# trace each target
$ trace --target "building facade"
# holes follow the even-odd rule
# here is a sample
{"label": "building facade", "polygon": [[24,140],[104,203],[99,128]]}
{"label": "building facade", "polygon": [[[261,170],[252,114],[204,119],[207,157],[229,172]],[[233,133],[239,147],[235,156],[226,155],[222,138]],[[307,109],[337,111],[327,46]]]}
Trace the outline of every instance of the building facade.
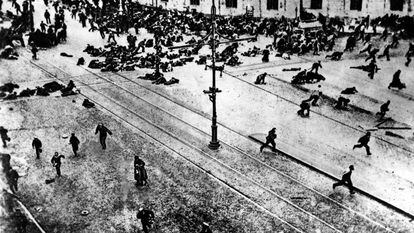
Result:
{"label": "building facade", "polygon": [[[239,15],[244,14],[248,11],[252,11],[255,17],[273,17],[284,16],[292,18],[299,14],[301,3],[306,11],[316,14],[321,13],[330,16],[343,16],[353,18],[369,15],[372,17],[381,16],[387,13],[391,14],[408,15],[413,16],[414,0],[215,0],[218,15]],[[141,4],[155,6],[161,6],[168,9],[186,10],[187,9],[209,14],[211,10],[211,5],[213,0],[138,0]]]}

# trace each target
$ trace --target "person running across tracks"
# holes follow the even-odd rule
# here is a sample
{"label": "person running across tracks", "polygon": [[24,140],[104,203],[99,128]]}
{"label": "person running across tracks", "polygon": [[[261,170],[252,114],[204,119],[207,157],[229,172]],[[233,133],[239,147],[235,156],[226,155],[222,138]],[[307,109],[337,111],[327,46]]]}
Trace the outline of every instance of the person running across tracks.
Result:
{"label": "person running across tracks", "polygon": [[371,155],[370,148],[368,145],[369,141],[370,141],[370,137],[371,133],[369,132],[368,132],[358,140],[358,144],[357,144],[353,146],[353,151],[356,147],[357,148],[365,147],[367,155]]}
{"label": "person running across tracks", "polygon": [[275,147],[276,145],[275,140],[277,137],[276,132],[275,134],[276,128],[272,128],[268,133],[267,138],[266,136],[266,141],[260,148],[260,152],[262,152],[264,148],[270,144],[272,145],[272,151],[274,152],[276,151],[276,147]]}
{"label": "person running across tracks", "polygon": [[387,102],[381,105],[380,110],[377,114],[378,115],[380,115],[380,119],[381,121],[384,117],[387,111],[389,111],[390,100],[387,101]]}
{"label": "person running across tracks", "polygon": [[320,98],[322,94],[321,90],[320,92],[321,85],[318,85],[318,89],[317,90],[313,90],[311,93],[310,98],[306,100],[308,102],[313,101],[311,102],[312,106],[318,106],[318,103],[317,103]]}
{"label": "person running across tracks", "polygon": [[352,165],[350,165],[349,168],[349,172],[343,174],[342,179],[340,181],[333,184],[333,188],[334,190],[337,186],[341,186],[345,185],[348,186],[349,190],[350,190],[350,194],[355,194],[355,193],[352,181],[351,180],[352,171],[354,170],[354,166]]}
{"label": "person running across tracks", "polygon": [[319,67],[320,68],[322,68],[321,61],[319,61],[314,63],[313,63],[311,68],[310,71],[311,72],[313,72],[315,69],[315,73],[318,74]]}

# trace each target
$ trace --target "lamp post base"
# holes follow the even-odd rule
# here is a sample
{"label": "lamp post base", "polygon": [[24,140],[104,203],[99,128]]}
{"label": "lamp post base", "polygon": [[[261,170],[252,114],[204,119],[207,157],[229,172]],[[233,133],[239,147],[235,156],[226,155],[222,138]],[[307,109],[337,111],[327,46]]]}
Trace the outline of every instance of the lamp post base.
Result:
{"label": "lamp post base", "polygon": [[214,141],[211,141],[208,146],[211,150],[216,150],[220,147],[220,143],[218,141],[212,142]]}

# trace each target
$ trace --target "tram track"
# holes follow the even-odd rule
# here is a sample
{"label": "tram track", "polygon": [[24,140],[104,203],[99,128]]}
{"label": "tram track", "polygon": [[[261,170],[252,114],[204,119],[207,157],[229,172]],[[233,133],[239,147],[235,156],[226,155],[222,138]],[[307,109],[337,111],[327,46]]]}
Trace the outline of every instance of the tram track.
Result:
{"label": "tram track", "polygon": [[[92,101],[96,104],[119,119],[148,136],[166,148],[172,151],[192,164],[203,172],[208,174],[223,184],[223,185],[249,200],[249,202],[253,203],[261,209],[266,211],[270,215],[280,220],[294,229],[298,232],[310,232],[311,227],[317,227],[315,229],[320,229],[324,232],[341,232],[333,226],[314,216],[308,212],[303,210],[287,200],[279,196],[275,193],[267,188],[245,176],[227,165],[216,159],[201,149],[190,144],[181,139],[159,126],[155,124],[133,111],[128,107],[118,103],[103,93],[93,88],[88,86],[89,89],[115,104],[134,116],[139,118],[143,121],[167,135],[175,140],[197,152],[197,153],[209,158],[210,162],[213,161],[220,167],[230,171],[228,174],[237,174],[237,176],[249,181],[248,186],[254,186],[261,191],[258,193],[268,193],[268,195],[272,197],[272,201],[278,199],[287,206],[284,208],[293,208],[302,214],[299,221],[295,223],[301,227],[305,227],[307,229],[301,229],[287,221],[279,217],[259,203],[235,187],[235,185],[213,174],[210,170],[204,169],[201,165],[196,163],[169,145],[143,130],[135,124],[125,119],[125,117],[118,114],[103,104],[94,100]],[[80,94],[90,99],[89,95]],[[43,66],[42,69],[47,70]]]}
{"label": "tram track", "polygon": [[[260,67],[260,63],[256,63],[244,66],[242,68],[246,67],[249,69],[241,70],[237,70],[237,72],[241,72],[258,70],[263,69],[276,67],[287,66],[296,64],[309,63],[313,62],[312,60],[302,57],[298,57],[304,61],[300,62],[296,62],[277,65],[271,64],[266,64]],[[267,90],[259,86],[246,81],[233,74],[234,71],[229,71],[223,70],[223,73],[237,80],[259,89],[267,93],[277,97],[299,107],[301,103],[297,103],[294,101],[282,96]],[[322,117],[335,122],[353,130],[363,133],[365,133],[365,131],[354,126],[348,124],[319,112],[311,109],[310,111]],[[387,140],[383,138],[374,135],[370,136],[379,140],[410,153],[414,155],[414,151],[396,144]],[[280,81],[279,79],[269,76],[276,80]]]}
{"label": "tram track", "polygon": [[[233,149],[237,151],[244,156],[246,156],[260,163],[264,166],[271,169],[281,175],[295,182],[295,183],[304,187],[310,191],[315,193],[331,201],[342,208],[354,213],[355,214],[385,229],[389,232],[393,231],[386,228],[386,227],[355,211],[351,209],[320,193],[303,184],[299,181],[291,177],[286,175],[274,168],[260,161],[242,150],[227,143],[223,143],[228,147]],[[170,116],[179,120],[181,119],[158,106],[155,105],[145,100],[121,86],[112,81],[101,76],[100,79],[105,80],[112,85],[114,85],[122,89],[128,93],[136,98],[138,98],[157,109],[166,113]],[[150,91],[167,99],[175,104],[187,109],[205,118],[207,118],[181,104],[174,101],[138,83],[133,80],[129,80],[129,81],[146,89]],[[198,128],[193,125],[189,124],[188,122],[182,121],[183,123],[204,134],[207,135],[209,134]],[[238,134],[244,137],[245,136],[229,128],[229,129]],[[115,73],[117,75],[124,78],[130,79],[122,75]],[[92,72],[86,69],[89,72],[95,75],[99,76],[99,75]],[[117,102],[112,99],[112,98],[107,97],[113,102]],[[61,68],[55,67],[57,68],[61,70]],[[308,211],[304,211],[305,214]],[[102,95],[106,94],[100,93]],[[296,204],[290,203],[292,205]],[[101,106],[101,104],[97,104]],[[119,103],[116,104],[120,105]],[[119,118],[122,119],[122,117]]]}

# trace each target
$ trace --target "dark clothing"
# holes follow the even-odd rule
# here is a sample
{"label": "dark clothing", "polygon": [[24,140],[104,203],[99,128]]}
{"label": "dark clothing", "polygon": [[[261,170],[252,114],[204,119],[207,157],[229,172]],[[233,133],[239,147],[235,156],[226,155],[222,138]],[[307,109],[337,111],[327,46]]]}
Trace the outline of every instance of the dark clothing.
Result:
{"label": "dark clothing", "polygon": [[75,156],[79,155],[77,153],[79,146],[80,142],[78,138],[74,135],[71,136],[69,141],[72,146],[73,151]]}
{"label": "dark clothing", "polygon": [[51,160],[52,165],[56,168],[57,176],[61,177],[60,165],[61,167],[61,158],[65,158],[65,156],[63,155],[59,155],[57,156],[53,156]]}
{"label": "dark clothing", "polygon": [[[309,116],[310,112],[310,104],[305,100],[306,101],[302,101],[301,105],[300,103],[300,108],[301,108],[297,113],[301,116],[303,117],[308,116]],[[306,115],[305,112],[305,111],[307,111]]]}
{"label": "dark clothing", "polygon": [[345,110],[346,110],[350,101],[350,99],[342,97],[341,95],[338,99],[337,104],[335,106],[336,109]]}
{"label": "dark clothing", "polygon": [[150,228],[151,228],[154,221],[155,216],[153,211],[144,209],[141,209],[137,214],[137,218],[140,219],[141,219],[141,221],[144,233],[148,233]]}
{"label": "dark clothing", "polygon": [[388,108],[390,103],[389,102],[385,103],[382,105],[381,104],[380,111],[380,112],[376,114],[380,115],[380,119],[382,119],[385,115],[388,110],[389,112],[389,108]]}
{"label": "dark clothing", "polygon": [[333,184],[333,188],[336,188],[338,186],[347,185],[349,187],[351,195],[352,194],[354,193],[354,189],[351,179],[352,172],[351,170],[343,175],[341,180],[340,181]]}
{"label": "dark clothing", "polygon": [[269,62],[269,54],[270,54],[269,50],[265,49],[263,52],[262,62]]}
{"label": "dark clothing", "polygon": [[37,55],[38,49],[34,43],[32,46],[32,47],[31,51],[33,55],[32,56],[33,59],[37,59]]}
{"label": "dark clothing", "polygon": [[406,65],[408,67],[412,60],[411,57],[413,56],[414,52],[410,51],[408,51],[405,56],[407,60],[405,63],[405,67]]}
{"label": "dark clothing", "polygon": [[113,32],[110,32],[108,36],[108,39],[107,41],[109,44],[112,39],[115,44],[117,43],[115,39],[115,36]]}
{"label": "dark clothing", "polygon": [[112,135],[112,133],[109,129],[102,125],[98,125],[96,129],[95,134],[97,134],[99,132],[100,143],[102,147],[102,149],[106,150],[106,140],[107,134]]}
{"label": "dark clothing", "polygon": [[379,55],[378,58],[381,58],[385,56],[388,62],[389,60],[390,62],[390,56],[389,51],[390,53],[389,49],[390,51],[390,47],[389,45],[384,49],[383,54]]}
{"label": "dark clothing", "polygon": [[367,134],[365,135],[358,140],[358,142],[359,144],[354,145],[353,149],[358,148],[365,147],[367,155],[371,155],[370,150],[370,146],[369,148],[368,143],[370,139],[370,135]]}
{"label": "dark clothing", "polygon": [[314,90],[316,91],[313,91],[309,99],[305,100],[307,102],[313,101],[311,102],[312,106],[317,106],[317,103],[322,93],[318,90]]}
{"label": "dark clothing", "polygon": [[385,104],[381,105],[380,110],[380,112],[385,114],[385,112],[389,111],[389,107],[388,109],[389,103],[383,103]]}
{"label": "dark clothing", "polygon": [[318,69],[323,67],[321,65],[320,63],[313,63],[312,67],[310,71],[311,73],[314,69],[316,74],[317,72],[318,74]]}
{"label": "dark clothing", "polygon": [[148,184],[147,183],[147,173],[145,167],[145,162],[138,157],[136,155],[134,162],[134,178],[139,186]]}
{"label": "dark clothing", "polygon": [[356,94],[358,92],[355,87],[351,87],[353,88],[346,88],[345,90],[341,91],[341,94]]}
{"label": "dark clothing", "polygon": [[11,140],[9,136],[7,135],[8,131],[8,130],[3,127],[0,127],[0,136],[3,143],[3,147],[7,147],[7,142],[5,141],[9,141]]}
{"label": "dark clothing", "polygon": [[256,79],[255,84],[265,84],[265,78],[267,74],[265,73],[258,75]]}
{"label": "dark clothing", "polygon": [[309,99],[307,100],[309,101],[313,101],[310,103],[314,106],[317,106],[317,101],[319,100],[320,96],[318,95],[311,95]]}
{"label": "dark clothing", "polygon": [[103,40],[105,37],[105,28],[103,27],[99,27],[99,31],[102,38]]}
{"label": "dark clothing", "polygon": [[388,89],[392,88],[390,87],[395,87],[400,89],[405,88],[405,84],[401,82],[400,77],[400,72],[396,72],[393,76],[392,82],[389,84]]}
{"label": "dark clothing", "polygon": [[10,188],[13,193],[16,193],[18,190],[18,181],[19,175],[16,170],[12,169],[10,169],[7,174],[7,178]]}
{"label": "dark clothing", "polygon": [[365,135],[359,139],[358,142],[362,144],[368,144],[368,143],[370,140],[370,136],[369,135]]}
{"label": "dark clothing", "polygon": [[37,138],[34,138],[33,142],[32,143],[32,147],[35,148],[36,154],[36,158],[38,159],[40,158],[40,154],[42,151],[42,145],[41,141]]}
{"label": "dark clothing", "polygon": [[264,148],[270,144],[272,145],[272,150],[274,151],[276,150],[275,145],[276,147],[275,140],[277,137],[277,136],[274,130],[270,130],[272,131],[269,131],[267,138],[266,136],[266,141],[260,148],[260,152],[262,152]]}
{"label": "dark clothing", "polygon": [[50,15],[50,14],[47,10],[44,14],[45,20],[46,18],[46,23],[49,24],[51,24]]}

